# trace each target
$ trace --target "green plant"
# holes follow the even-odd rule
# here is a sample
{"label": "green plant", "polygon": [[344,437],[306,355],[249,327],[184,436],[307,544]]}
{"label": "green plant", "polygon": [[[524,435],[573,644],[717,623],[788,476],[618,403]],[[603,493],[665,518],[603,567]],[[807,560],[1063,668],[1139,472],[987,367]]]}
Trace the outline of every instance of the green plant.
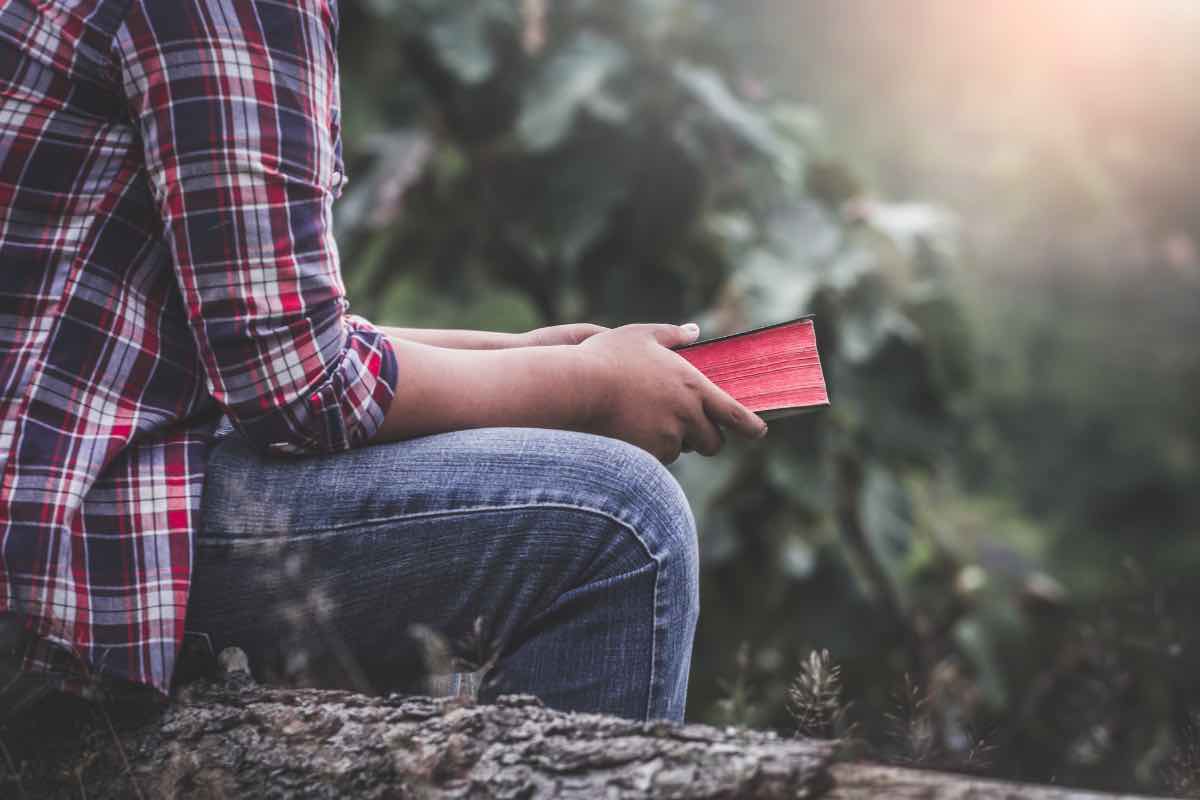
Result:
{"label": "green plant", "polygon": [[807,737],[830,739],[844,739],[850,735],[850,727],[847,721],[849,705],[844,699],[840,668],[831,658],[828,650],[814,651],[802,662],[799,670],[788,690],[788,710],[795,721],[798,734]]}

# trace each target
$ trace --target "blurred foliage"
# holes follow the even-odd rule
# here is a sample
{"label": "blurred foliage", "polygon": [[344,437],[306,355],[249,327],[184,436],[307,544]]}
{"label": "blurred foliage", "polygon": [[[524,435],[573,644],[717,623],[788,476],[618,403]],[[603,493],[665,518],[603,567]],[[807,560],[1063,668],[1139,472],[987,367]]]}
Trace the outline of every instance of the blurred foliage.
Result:
{"label": "blurred foliage", "polygon": [[[741,68],[759,75],[765,90],[820,103],[830,129],[879,193],[933,195],[956,209],[965,261],[958,289],[973,334],[975,374],[970,445],[955,458],[962,486],[1005,502],[1036,524],[1045,565],[1069,591],[1071,613],[1064,624],[1026,634],[1033,655],[1005,668],[1011,684],[1025,687],[1021,724],[1031,734],[995,751],[998,770],[1108,787],[1192,791],[1197,784],[1195,716],[1200,700],[1199,582],[1200,456],[1200,207],[1198,163],[1187,155],[1200,137],[1200,50],[1200,5],[1164,0],[1128,3],[1048,0],[976,4],[923,0],[891,5],[839,0],[765,0],[734,20]],[[1190,781],[1178,766],[1181,760],[1193,766]]]}
{"label": "blurred foliage", "polygon": [[[343,118],[351,185],[336,211],[347,285],[356,310],[387,324],[519,330],[574,319],[606,323],[698,320],[707,336],[813,313],[834,405],[827,412],[775,422],[765,442],[731,444],[714,460],[687,455],[674,467],[694,506],[704,555],[703,604],[688,713],[694,718],[791,728],[787,691],[817,649],[851,707],[830,712],[876,756],[968,769],[981,769],[980,750],[1000,775],[1151,787],[1175,746],[1171,727],[1197,693],[1194,675],[1162,655],[1187,639],[1163,607],[1180,601],[1155,585],[1148,552],[1120,567],[1125,603],[1113,604],[1114,575],[1064,556],[1063,541],[1128,552],[1130,536],[1185,523],[1188,481],[1195,479],[1196,438],[1164,444],[1163,433],[1187,403],[1157,404],[1143,392],[1082,393],[1108,362],[1078,357],[1099,348],[1138,370],[1137,349],[1112,333],[1119,306],[1089,316],[1064,305],[1074,294],[983,283],[964,266],[963,239],[976,246],[974,223],[928,204],[883,202],[870,190],[899,156],[861,142],[862,156],[850,161],[826,114],[768,89],[756,25],[787,13],[741,14],[742,6],[697,0],[344,0],[342,10]],[[827,28],[776,30],[800,58]],[[1176,345],[1177,358],[1200,389],[1195,351]],[[1164,546],[1161,554],[1197,566],[1196,548]],[[1184,309],[1147,334],[1166,340],[1161,327],[1196,322]],[[1098,492],[1094,469],[1110,468]],[[1008,197],[997,211],[1025,207]],[[1147,517],[1146,504],[1173,508]],[[839,66],[804,64],[811,73]]]}

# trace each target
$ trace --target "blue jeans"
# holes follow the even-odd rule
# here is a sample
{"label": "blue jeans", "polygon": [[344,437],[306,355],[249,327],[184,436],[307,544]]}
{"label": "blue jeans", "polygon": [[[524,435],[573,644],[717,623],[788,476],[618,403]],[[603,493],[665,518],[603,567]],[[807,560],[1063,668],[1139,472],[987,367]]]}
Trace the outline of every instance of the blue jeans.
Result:
{"label": "blue jeans", "polygon": [[254,452],[235,434],[218,439],[210,455],[186,628],[207,638],[214,652],[233,644],[247,651],[254,673],[270,677],[337,676],[332,682],[392,691],[413,659],[413,631],[429,629],[471,668],[484,671],[478,694],[485,703],[504,693],[531,693],[557,709],[610,713],[636,719],[682,719],[698,604],[698,556],[694,522],[682,490],[662,465],[642,450],[609,438],[562,431],[496,428],[449,433],[327,456],[284,459]]}

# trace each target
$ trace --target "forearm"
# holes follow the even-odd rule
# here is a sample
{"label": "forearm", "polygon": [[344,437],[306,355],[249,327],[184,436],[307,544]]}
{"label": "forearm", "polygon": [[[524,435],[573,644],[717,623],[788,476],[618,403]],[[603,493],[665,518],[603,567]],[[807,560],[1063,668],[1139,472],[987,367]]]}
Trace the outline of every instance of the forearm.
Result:
{"label": "forearm", "polygon": [[523,347],[531,343],[528,334],[506,333],[468,330],[403,328],[377,326],[391,338],[438,347],[468,350],[493,350]]}
{"label": "forearm", "polygon": [[460,429],[499,426],[536,427],[578,430],[588,429],[598,399],[589,354],[574,346],[557,346],[491,350],[436,347],[402,338],[392,339],[400,366],[395,396],[374,441],[389,441]]}

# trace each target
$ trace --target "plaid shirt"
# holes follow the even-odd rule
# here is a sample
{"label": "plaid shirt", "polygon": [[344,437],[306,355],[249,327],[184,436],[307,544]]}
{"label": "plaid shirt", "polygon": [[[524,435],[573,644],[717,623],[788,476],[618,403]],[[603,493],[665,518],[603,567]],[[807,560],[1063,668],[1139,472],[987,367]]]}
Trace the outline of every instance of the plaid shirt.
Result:
{"label": "plaid shirt", "polygon": [[348,315],[331,226],[331,204],[344,182],[340,157],[335,0],[0,0],[0,609],[25,613],[35,635],[24,665],[70,688],[104,675],[168,690],[183,630],[207,445],[222,414],[263,448],[292,453],[335,452],[363,444],[377,431],[393,395],[398,366],[388,339],[368,323]]}

